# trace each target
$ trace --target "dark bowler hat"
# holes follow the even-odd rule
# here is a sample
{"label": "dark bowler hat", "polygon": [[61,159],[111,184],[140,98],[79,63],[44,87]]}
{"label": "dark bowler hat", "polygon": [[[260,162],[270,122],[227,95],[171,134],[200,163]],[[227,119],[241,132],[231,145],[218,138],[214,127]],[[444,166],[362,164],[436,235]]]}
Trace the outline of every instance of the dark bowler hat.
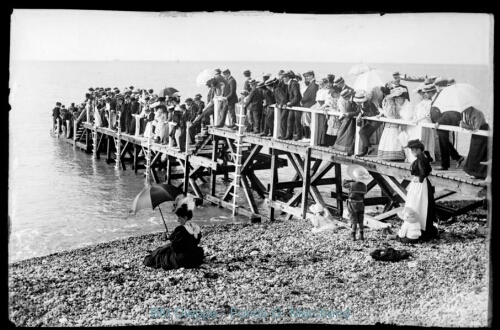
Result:
{"label": "dark bowler hat", "polygon": [[230,74],[230,70],[228,69],[225,70],[221,73],[226,74]]}
{"label": "dark bowler hat", "polygon": [[265,86],[269,86],[274,84],[277,83],[278,83],[278,79],[275,77],[276,78],[269,79],[266,81],[265,82]]}
{"label": "dark bowler hat", "polygon": [[153,89],[149,89],[148,92],[149,94],[153,94],[154,92],[154,90]]}
{"label": "dark bowler hat", "polygon": [[255,79],[251,79],[249,82],[249,84],[253,86],[258,84],[258,83]]}
{"label": "dark bowler hat", "polygon": [[252,73],[250,72],[252,71],[246,70],[242,73],[245,74],[249,75]]}
{"label": "dark bowler hat", "polygon": [[219,69],[215,69],[215,72],[220,74],[221,72],[221,70]]}
{"label": "dark bowler hat", "polygon": [[344,81],[344,80],[342,76],[339,77],[338,76],[335,80],[334,78],[334,85],[338,85],[345,82]]}
{"label": "dark bowler hat", "polygon": [[61,103],[60,102],[56,102],[56,106],[61,106]]}
{"label": "dark bowler hat", "polygon": [[328,74],[327,77],[330,82],[333,83],[335,79],[335,75],[333,74]]}
{"label": "dark bowler hat", "polygon": [[110,87],[107,87],[103,90],[108,91],[112,90],[111,89]]}
{"label": "dark bowler hat", "polygon": [[94,88],[90,87],[88,90],[92,92],[93,90],[94,92]]}
{"label": "dark bowler hat", "polygon": [[187,102],[191,102],[194,100],[192,98],[188,98],[184,101],[187,103]]}
{"label": "dark bowler hat", "polygon": [[294,71],[289,70],[284,72],[283,71],[282,76],[294,77],[296,75],[292,72]]}
{"label": "dark bowler hat", "polygon": [[352,95],[353,92],[354,91],[348,88],[347,88],[343,90],[342,90],[340,94],[342,97],[346,98]]}
{"label": "dark bowler hat", "polygon": [[158,100],[158,101],[162,102],[166,101],[166,97],[162,96],[163,97],[159,97]]}
{"label": "dark bowler hat", "polygon": [[311,70],[306,72],[302,75],[305,77],[306,76],[312,76],[316,75],[313,73],[315,72]]}
{"label": "dark bowler hat", "polygon": [[129,89],[132,90],[134,89],[134,86],[129,86]]}
{"label": "dark bowler hat", "polygon": [[400,75],[399,71],[395,71],[392,75],[394,76],[392,77],[396,77]]}
{"label": "dark bowler hat", "polygon": [[195,99],[201,99],[202,98],[201,94],[196,94],[195,97]]}

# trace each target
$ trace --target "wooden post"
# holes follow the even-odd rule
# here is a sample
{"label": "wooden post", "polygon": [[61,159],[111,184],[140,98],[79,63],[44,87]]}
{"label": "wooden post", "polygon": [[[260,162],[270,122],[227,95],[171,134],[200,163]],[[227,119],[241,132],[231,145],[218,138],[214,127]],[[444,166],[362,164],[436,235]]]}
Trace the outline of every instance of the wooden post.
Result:
{"label": "wooden post", "polygon": [[274,207],[272,207],[272,202],[276,200],[275,192],[276,188],[276,184],[278,179],[278,173],[277,169],[278,161],[278,151],[274,148],[272,148],[271,153],[271,177],[269,191],[268,199],[271,201],[269,208],[269,215],[270,221],[274,221],[275,212],[274,211]]}
{"label": "wooden post", "polygon": [[133,114],[133,115],[135,118],[135,122],[136,126],[135,128],[135,132],[134,136],[137,137],[139,137],[140,133],[140,115],[138,114]]}
{"label": "wooden post", "polygon": [[214,96],[213,102],[214,100],[214,121],[213,126],[214,126],[218,125],[219,121],[219,108],[221,104],[221,100],[219,98],[215,97]]}
{"label": "wooden post", "polygon": [[184,194],[186,197],[188,193],[189,183],[189,176],[190,168],[189,161],[189,157],[190,156],[186,155],[184,170],[184,177],[183,188]]}
{"label": "wooden post", "polygon": [[145,171],[146,176],[146,180],[147,184],[150,184],[151,170],[151,143],[152,145],[151,138],[151,134],[149,134],[147,138],[147,142],[148,148],[146,152],[146,173]]}
{"label": "wooden post", "polygon": [[74,120],[73,137],[73,143],[74,147],[76,147],[76,143],[77,139],[76,138],[78,130],[77,120]]}
{"label": "wooden post", "polygon": [[187,121],[186,124],[186,136],[185,153],[188,154],[189,154],[189,148],[192,143],[190,137],[189,130],[191,126],[192,125],[190,121]]}
{"label": "wooden post", "polygon": [[66,120],[66,138],[69,138],[69,135],[71,131],[69,128],[70,128],[70,120]]}
{"label": "wooden post", "polygon": [[85,108],[86,108],[86,122],[88,123],[92,122],[90,120],[90,100],[89,103],[88,102]]}
{"label": "wooden post", "polygon": [[167,161],[166,170],[165,181],[167,184],[171,184],[171,173],[172,161],[172,157],[168,155],[167,156]]}
{"label": "wooden post", "polygon": [[106,162],[108,165],[111,161],[111,139],[113,139],[113,137],[109,135],[108,134],[106,138],[107,142],[107,147],[106,158]]}
{"label": "wooden post", "polygon": [[302,218],[306,220],[307,210],[308,208],[307,203],[311,180],[311,175],[310,171],[311,167],[311,153],[312,149],[308,146],[304,161],[303,181],[302,204]]}
{"label": "wooden post", "polygon": [[318,144],[318,124],[319,120],[318,115],[316,112],[311,112],[310,115],[311,115],[310,130],[310,146],[317,146]]}
{"label": "wooden post", "polygon": [[342,177],[341,164],[336,162],[334,166],[335,176],[336,191],[337,197],[337,211],[339,216],[342,217],[343,213],[343,208],[342,187]]}
{"label": "wooden post", "polygon": [[[359,132],[361,128],[361,127],[356,124],[355,139],[354,155],[355,155],[361,152],[360,146],[361,142]],[[364,120],[362,118],[361,121],[362,125],[364,124]]]}
{"label": "wooden post", "polygon": [[[219,139],[217,135],[213,135],[212,155],[212,161],[217,162],[218,154],[218,143]],[[216,191],[216,184],[217,170],[215,169],[210,169],[211,173],[211,195],[215,197]]]}
{"label": "wooden post", "polygon": [[281,130],[281,116],[282,112],[281,108],[276,107],[276,105],[274,105],[274,123],[273,138],[277,140],[281,133],[280,128]]}
{"label": "wooden post", "polygon": [[118,114],[117,119],[118,124],[117,126],[118,130],[117,131],[117,135],[115,145],[116,156],[115,161],[115,169],[120,169],[121,161],[121,132],[120,117]]}
{"label": "wooden post", "polygon": [[93,159],[97,159],[97,148],[98,144],[97,137],[97,127],[95,121],[92,127],[92,138],[93,144],[92,157]]}

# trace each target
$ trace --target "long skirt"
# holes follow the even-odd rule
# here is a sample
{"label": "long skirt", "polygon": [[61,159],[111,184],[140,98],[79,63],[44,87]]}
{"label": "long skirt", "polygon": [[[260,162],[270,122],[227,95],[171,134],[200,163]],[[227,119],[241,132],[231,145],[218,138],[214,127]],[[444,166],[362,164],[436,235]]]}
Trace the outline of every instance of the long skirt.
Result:
{"label": "long skirt", "polygon": [[[406,128],[399,133],[398,138],[400,144],[404,147],[408,145],[408,141],[410,141],[414,135],[415,133],[415,127],[410,126],[406,126]],[[412,153],[410,148],[404,148],[404,152],[406,157],[405,161],[411,163],[416,160],[416,158]]]}
{"label": "long skirt", "polygon": [[163,122],[158,122],[157,126],[156,127],[155,137],[158,137],[162,140],[160,141],[164,141],[168,140],[168,124]]}
{"label": "long skirt", "polygon": [[413,209],[419,216],[419,220],[422,230],[422,234],[421,238],[424,240],[435,238],[437,234],[437,230],[433,224],[436,216],[435,211],[434,188],[427,177],[422,183],[411,181],[407,189],[407,196],[405,206]]}
{"label": "long skirt", "polygon": [[333,147],[334,149],[345,152],[350,153],[354,153],[354,148],[356,128],[356,118],[348,118],[346,117],[342,119],[341,125],[338,131],[337,139]]}
{"label": "long skirt", "polygon": [[143,136],[147,138],[148,137],[154,138],[152,131],[152,125],[150,121],[146,123],[145,129],[143,135]]}
{"label": "long skirt", "polygon": [[328,122],[327,117],[323,114],[318,114],[318,123],[317,127],[318,145],[321,146],[328,146],[327,142],[327,134]]}
{"label": "long skirt", "polygon": [[385,128],[382,135],[378,148],[378,158],[382,160],[393,161],[404,161],[406,156],[402,146],[398,138],[399,131],[397,125],[386,124]]}
{"label": "long skirt", "polygon": [[95,123],[97,127],[101,127],[103,126],[103,122],[100,114],[99,111],[95,111]]}
{"label": "long skirt", "polygon": [[468,174],[480,179],[485,179],[487,175],[487,166],[479,163],[482,162],[487,161],[488,157],[488,137],[476,135],[472,135],[470,145],[469,151],[464,167],[464,171]]}

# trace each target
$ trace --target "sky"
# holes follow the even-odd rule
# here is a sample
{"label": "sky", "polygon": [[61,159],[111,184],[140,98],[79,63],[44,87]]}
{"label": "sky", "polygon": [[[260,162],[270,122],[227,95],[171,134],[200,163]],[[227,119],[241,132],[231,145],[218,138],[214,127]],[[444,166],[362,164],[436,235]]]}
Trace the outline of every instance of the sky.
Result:
{"label": "sky", "polygon": [[111,60],[134,61],[267,61],[405,63],[468,64],[487,65],[492,63],[493,49],[493,16],[486,14],[437,13],[415,14],[360,14],[344,15],[277,14],[267,12],[205,13],[93,11],[85,10],[33,10],[15,9],[11,17],[11,60],[59,60],[106,61]]}

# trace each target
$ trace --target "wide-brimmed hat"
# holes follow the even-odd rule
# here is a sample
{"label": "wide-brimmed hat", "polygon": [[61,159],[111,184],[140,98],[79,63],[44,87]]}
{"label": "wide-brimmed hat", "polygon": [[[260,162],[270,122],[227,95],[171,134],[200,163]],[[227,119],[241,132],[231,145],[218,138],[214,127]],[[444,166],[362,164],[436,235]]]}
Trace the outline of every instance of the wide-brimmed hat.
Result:
{"label": "wide-brimmed hat", "polygon": [[357,90],[355,93],[354,98],[354,102],[366,102],[367,100],[367,98],[365,90]]}
{"label": "wide-brimmed hat", "polygon": [[408,141],[407,147],[406,145],[404,148],[416,149],[420,149],[419,148],[424,151],[425,147],[422,142],[418,139],[414,139],[416,140],[412,140]]}
{"label": "wide-brimmed hat", "polygon": [[309,210],[315,214],[317,214],[323,212],[324,210],[323,206],[320,204],[313,204],[315,205],[311,205],[309,209],[311,209]]}
{"label": "wide-brimmed hat", "polygon": [[282,76],[286,76],[291,77],[291,78],[295,76],[296,75],[292,72],[294,71],[289,70],[284,72],[283,71]]}
{"label": "wide-brimmed hat", "polygon": [[265,86],[269,86],[274,84],[278,82],[278,80],[275,76],[274,78],[271,78],[265,81]]}
{"label": "wide-brimmed hat", "polygon": [[358,181],[365,183],[369,183],[372,179],[372,178],[368,171],[363,167],[359,165],[349,165],[347,169],[347,173],[353,180]]}
{"label": "wide-brimmed hat", "polygon": [[405,208],[397,213],[397,214],[399,218],[407,222],[411,223],[415,223],[419,222],[419,214],[411,208],[409,207],[403,207]]}
{"label": "wide-brimmed hat", "polygon": [[400,96],[405,92],[405,89],[401,87],[397,87],[390,90],[390,95],[387,95],[387,98],[392,98]]}
{"label": "wide-brimmed hat", "polygon": [[436,89],[436,85],[433,83],[429,83],[431,84],[425,84],[423,88],[422,87],[422,92],[424,93],[438,90]]}
{"label": "wide-brimmed hat", "polygon": [[195,209],[196,205],[195,201],[194,201],[193,197],[182,195],[184,194],[179,194],[174,201],[173,206],[174,207],[173,210],[174,214],[179,208],[181,208],[183,204],[187,204],[187,209],[192,211],[193,210]]}
{"label": "wide-brimmed hat", "polygon": [[344,80],[342,76],[335,78],[334,81],[334,85],[338,85],[345,82],[344,81]]}

